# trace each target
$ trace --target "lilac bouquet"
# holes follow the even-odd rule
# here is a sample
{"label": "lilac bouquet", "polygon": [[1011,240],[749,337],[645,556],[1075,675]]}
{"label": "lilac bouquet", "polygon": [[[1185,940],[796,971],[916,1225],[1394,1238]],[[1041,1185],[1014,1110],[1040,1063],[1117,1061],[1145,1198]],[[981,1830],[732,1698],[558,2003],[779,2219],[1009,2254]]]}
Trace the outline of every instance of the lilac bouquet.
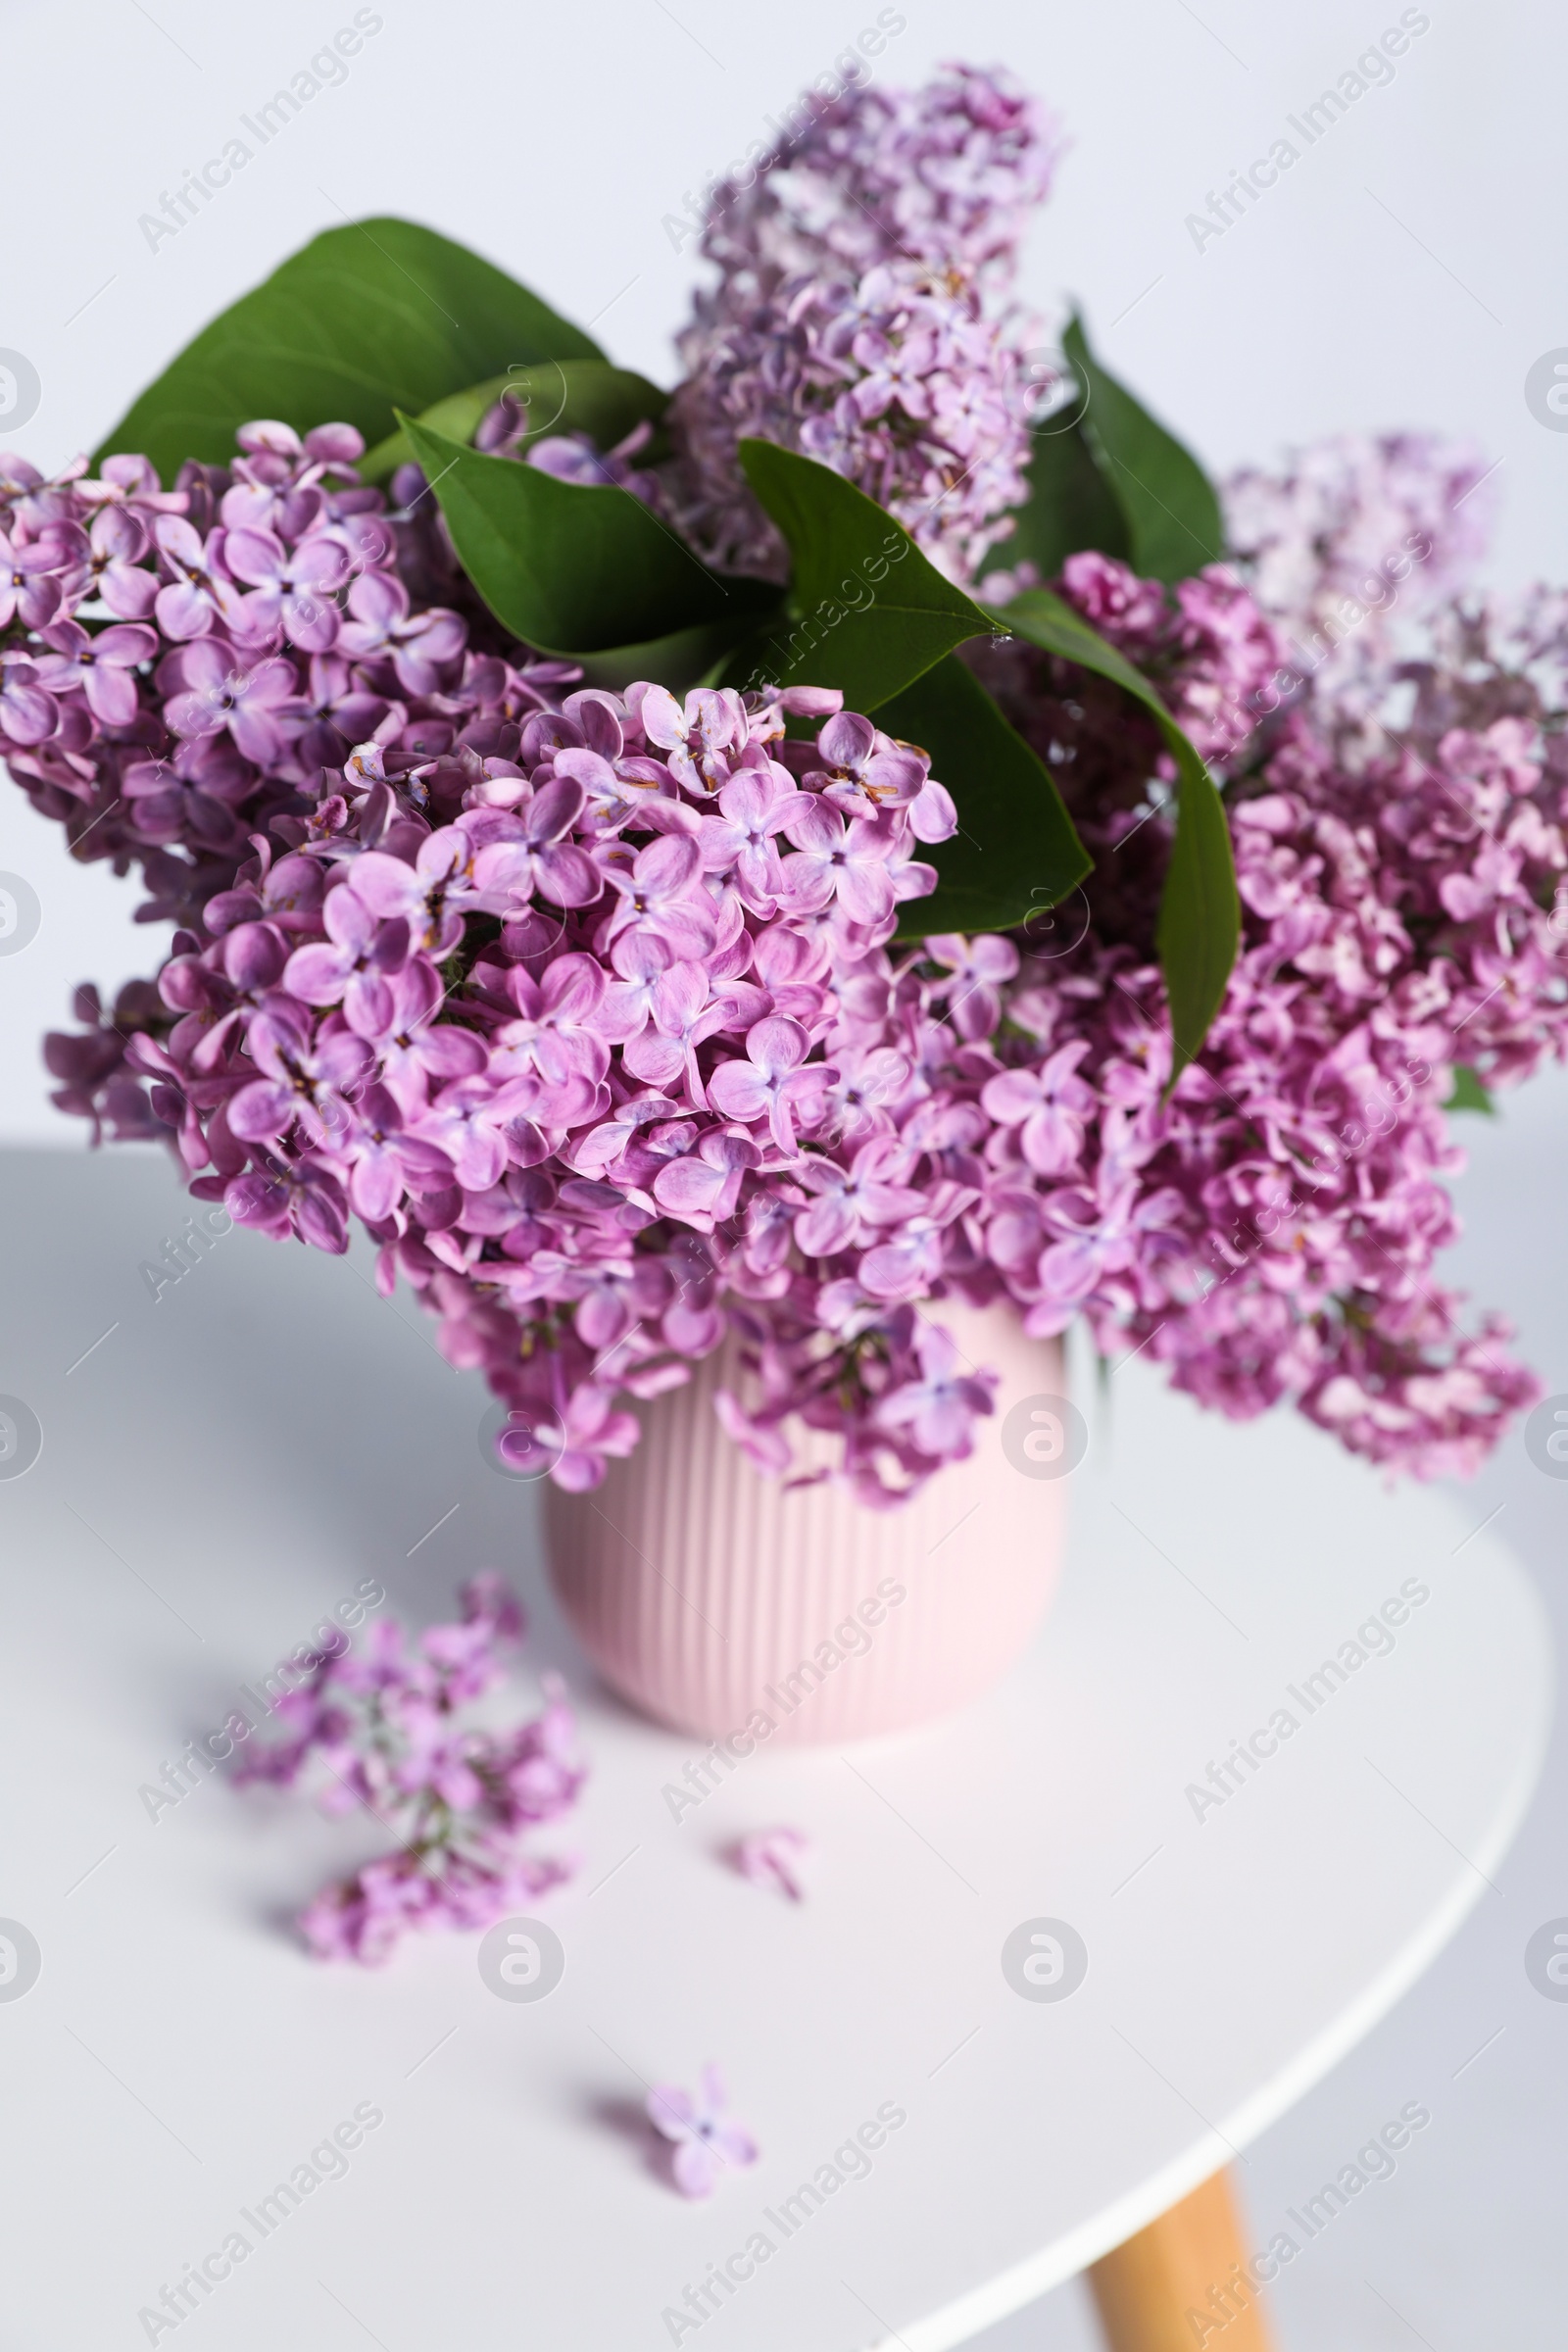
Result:
{"label": "lilac bouquet", "polygon": [[83,857],[140,872],[146,919],[175,926],[160,970],[47,1042],[60,1103],[112,1137],[172,1139],[195,1193],[258,1231],[341,1253],[357,1217],[377,1244],[382,1286],[406,1280],[508,1408],[501,1455],[580,1491],[638,1441],[633,1413],[732,1336],[739,1369],[716,1410],[760,1467],[789,1472],[791,1419],[836,1434],[856,1492],[889,1504],[969,1448],[994,1386],[920,1309],[945,1296],[1006,1301],[1043,1338],[1083,1317],[1101,1351],[1143,1350],[1196,1396],[1240,1417],[1287,1397],[1361,1454],[1422,1476],[1472,1468],[1537,1386],[1433,1272],[1452,1234],[1450,1115],[1565,1050],[1567,601],[1544,590],[1502,612],[1465,588],[1485,537],[1483,462],[1417,435],[1329,444],[1219,490],[1101,362],[1077,318],[1048,344],[1010,293],[1017,241],[1056,161],[1055,128],[1004,76],[956,67],[916,94],[851,91],[711,203],[681,384],[660,391],[476,255],[396,220],[326,233],[208,328],[129,412],[108,449],[52,479],[0,456],[0,742],[14,777]]}

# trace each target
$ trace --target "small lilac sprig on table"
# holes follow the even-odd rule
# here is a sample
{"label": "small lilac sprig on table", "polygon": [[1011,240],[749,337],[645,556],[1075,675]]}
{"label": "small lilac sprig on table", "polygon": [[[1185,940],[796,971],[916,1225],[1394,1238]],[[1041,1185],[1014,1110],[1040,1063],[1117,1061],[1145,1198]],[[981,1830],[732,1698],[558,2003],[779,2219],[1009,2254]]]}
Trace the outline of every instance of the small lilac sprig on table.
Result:
{"label": "small lilac sprig on table", "polygon": [[671,2145],[670,2170],[674,2183],[687,2197],[700,2198],[710,2195],[727,2170],[749,2167],[758,2160],[760,2149],[748,2132],[727,2117],[727,2090],[719,2068],[710,2061],[703,2068],[696,2095],[677,2085],[662,2085],[651,2090],[647,2102],[648,2119]]}
{"label": "small lilac sprig on table", "polygon": [[412,1643],[397,1619],[375,1623],[362,1650],[317,1654],[308,1680],[276,1704],[289,1736],[245,1757],[235,1780],[294,1788],[315,1759],[322,1769],[319,1803],[329,1815],[364,1808],[396,1837],[399,1848],[323,1889],[300,1916],[300,1926],[315,1956],[381,1964],[404,1934],[418,1928],[482,1929],[571,1876],[571,1861],[525,1852],[521,1841],[531,1829],[571,1809],[585,1777],[572,1714],[558,1677],[543,1677],[546,1705],[539,1715],[505,1732],[464,1727],[458,1712],[497,1686],[523,1629],[522,1611],[499,1575],[486,1571],[461,1588],[459,1621],[430,1627]]}

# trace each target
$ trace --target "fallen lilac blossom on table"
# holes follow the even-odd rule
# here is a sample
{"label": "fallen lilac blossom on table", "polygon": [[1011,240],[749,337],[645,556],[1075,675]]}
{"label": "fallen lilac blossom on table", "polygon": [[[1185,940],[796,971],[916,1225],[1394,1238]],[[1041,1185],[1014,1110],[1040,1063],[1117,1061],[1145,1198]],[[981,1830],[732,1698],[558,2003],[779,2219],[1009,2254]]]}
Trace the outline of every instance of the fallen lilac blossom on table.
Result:
{"label": "fallen lilac blossom on table", "polygon": [[499,1575],[488,1570],[460,1588],[460,1620],[430,1627],[413,1643],[394,1618],[374,1624],[363,1651],[313,1652],[306,1679],[276,1704],[289,1737],[245,1758],[235,1778],[295,1788],[314,1756],[325,1770],[318,1802],[329,1815],[364,1808],[394,1835],[399,1848],[322,1889],[300,1916],[299,1925],[315,1956],[382,1964],[403,1935],[417,1928],[482,1929],[571,1876],[571,1860],[525,1852],[520,1841],[532,1828],[571,1809],[587,1773],[577,1748],[575,1721],[558,1676],[543,1676],[543,1712],[506,1731],[461,1727],[457,1711],[496,1687],[523,1631],[522,1610]]}
{"label": "fallen lilac blossom on table", "polygon": [[711,2194],[726,2168],[745,2168],[757,2162],[760,2150],[748,2131],[727,2118],[727,2093],[721,2071],[711,2061],[703,2068],[696,2096],[677,2085],[662,2085],[651,2090],[647,2103],[648,2118],[666,2140],[674,2144],[669,2166],[674,2184],[687,2197],[700,2198]]}
{"label": "fallen lilac blossom on table", "polygon": [[780,1826],[743,1836],[733,1850],[733,1860],[738,1873],[754,1885],[780,1893],[797,1902],[804,1900],[805,1888],[799,1863],[809,1850],[809,1841],[804,1833],[790,1826]]}

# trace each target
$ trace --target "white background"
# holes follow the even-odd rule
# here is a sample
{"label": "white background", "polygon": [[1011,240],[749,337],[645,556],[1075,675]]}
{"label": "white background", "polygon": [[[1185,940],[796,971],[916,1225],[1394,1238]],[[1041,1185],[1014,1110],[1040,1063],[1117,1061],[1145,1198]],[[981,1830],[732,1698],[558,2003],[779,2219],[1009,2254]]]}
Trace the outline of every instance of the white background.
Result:
{"label": "white background", "polygon": [[[1496,461],[1503,513],[1492,571],[1500,586],[1568,574],[1561,523],[1568,440],[1534,421],[1522,391],[1531,362],[1568,339],[1560,129],[1568,25],[1542,8],[1437,1],[1391,85],[1370,90],[1236,226],[1198,253],[1183,222],[1400,17],[1389,0],[1327,0],[1286,11],[1251,0],[1114,0],[1098,8],[911,4],[876,74],[912,82],[949,55],[1007,63],[1062,115],[1074,143],[1028,247],[1023,293],[1044,310],[1077,294],[1105,356],[1218,471],[1321,432],[1424,425],[1474,436]],[[3,12],[9,231],[0,284],[0,347],[24,352],[43,382],[38,414],[7,442],[47,467],[95,443],[143,384],[209,317],[321,227],[381,211],[416,217],[476,246],[593,330],[612,356],[667,382],[693,270],[661,223],[878,14],[871,0],[799,0],[777,12],[697,0],[585,0],[562,10],[385,1],[365,51],[191,222],[152,252],[137,221],[353,18],[343,0],[276,0],[264,12],[204,9],[191,0],[99,0],[70,9],[11,3]],[[1410,2347],[1464,2352],[1552,2336],[1562,2297],[1549,2236],[1561,2168],[1544,2118],[1560,2093],[1568,2012],[1531,1994],[1518,1960],[1530,1929],[1568,1906],[1568,1882],[1541,1813],[1504,1886],[1403,2012],[1260,2149],[1246,2187],[1259,2219],[1314,2190],[1403,2099],[1427,2097],[1445,2128],[1329,2232],[1280,2290],[1286,2346]],[[80,977],[113,984],[157,962],[157,940],[129,924],[134,886],[66,860],[54,834],[0,783],[0,866],[27,877],[43,905],[39,938],[0,965],[0,1139],[62,1141],[35,1045]],[[1546,1082],[1488,1132],[1464,1195],[1476,1233],[1463,1254],[1485,1295],[1521,1314],[1530,1352],[1550,1381],[1568,1383],[1568,1269],[1557,1209],[1568,1093]],[[1555,1587],[1568,1490],[1537,1476],[1515,1443],[1477,1492]],[[1068,2292],[990,2338],[995,2352],[1078,2343],[1082,2318]],[[1505,2036],[1452,2080],[1499,2021]]]}

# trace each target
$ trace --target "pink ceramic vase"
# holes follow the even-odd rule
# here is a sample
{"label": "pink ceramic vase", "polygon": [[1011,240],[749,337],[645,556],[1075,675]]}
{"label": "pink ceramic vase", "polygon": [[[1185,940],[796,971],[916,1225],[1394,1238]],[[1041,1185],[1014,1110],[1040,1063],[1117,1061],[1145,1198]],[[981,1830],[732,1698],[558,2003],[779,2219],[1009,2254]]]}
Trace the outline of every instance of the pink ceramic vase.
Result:
{"label": "pink ceramic vase", "polygon": [[[893,1510],[866,1509],[835,1482],[792,1489],[756,1471],[720,1428],[710,1402],[716,1388],[739,1385],[732,1342],[698,1367],[690,1384],[642,1408],[643,1440],[590,1495],[547,1490],[547,1540],[553,1585],[576,1633],[609,1684],[653,1718],[703,1737],[800,1744],[881,1735],[955,1711],[997,1682],[1028,1642],[1049,1601],[1059,1567],[1068,1460],[1060,1343],[1026,1340],[1013,1307],[975,1309],[951,1298],[921,1309],[952,1331],[964,1357],[1001,1375],[995,1414],[981,1422],[974,1455],[939,1473],[912,1502]],[[798,1469],[832,1460],[835,1446],[823,1435],[792,1424]]]}

